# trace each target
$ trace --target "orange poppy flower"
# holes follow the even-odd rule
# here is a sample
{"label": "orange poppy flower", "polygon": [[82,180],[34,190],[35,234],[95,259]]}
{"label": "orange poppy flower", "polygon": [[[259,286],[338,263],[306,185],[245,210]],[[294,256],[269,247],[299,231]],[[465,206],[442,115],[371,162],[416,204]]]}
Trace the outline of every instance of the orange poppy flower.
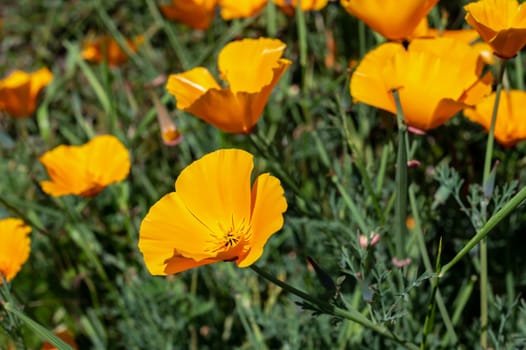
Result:
{"label": "orange poppy flower", "polygon": [[423,130],[428,130],[441,125],[467,105],[475,103],[491,91],[489,75],[483,80],[478,79],[483,67],[478,51],[470,46],[457,40],[446,38],[437,38],[433,39],[414,39],[406,51],[400,43],[386,43],[371,51],[365,56],[351,77],[350,90],[355,101],[365,103],[396,114],[396,106],[391,91],[397,89],[399,93],[406,123],[410,126]]}
{"label": "orange poppy flower", "polygon": [[[57,337],[58,337],[73,348],[74,349],[78,349],[78,347],[75,341],[73,334],[68,330],[64,328],[54,332]],[[58,348],[48,342],[46,342],[42,345],[41,350],[58,350]]]}
{"label": "orange poppy flower", "polygon": [[[323,8],[328,4],[328,0],[301,0],[300,6],[303,11],[308,11],[319,10]],[[273,0],[274,3],[281,8],[282,11],[288,15],[292,15],[295,13],[295,9],[297,4],[297,0]]]}
{"label": "orange poppy flower", "polygon": [[153,205],[141,224],[138,245],[150,273],[154,275],[172,274],[203,265],[224,261],[235,261],[239,267],[248,267],[262,255],[264,246],[269,238],[283,226],[283,214],[286,210],[287,206],[283,190],[278,179],[267,173],[258,176],[251,187],[251,175],[253,168],[253,156],[245,151],[237,149],[223,149],[211,153],[192,163],[181,172],[175,183],[176,191],[166,195]]}
{"label": "orange poppy flower", "polygon": [[406,39],[410,37],[422,18],[424,18],[439,0],[407,0],[403,1],[393,0],[340,0],[341,5],[352,15],[365,22],[368,26],[388,39],[395,40]]}
{"label": "orange poppy flower", "polygon": [[111,135],[101,135],[94,138],[86,144],[79,146],[70,146],[62,145],[57,147],[41,156],[39,160],[45,167],[52,181],[41,181],[40,184],[44,192],[56,197],[71,194],[87,197],[95,196],[111,183],[120,182],[126,178],[130,169],[130,161],[129,152],[117,138]]}
{"label": "orange poppy flower", "polygon": [[[85,60],[98,63],[105,61],[109,66],[116,66],[124,64],[128,59],[127,55],[119,45],[116,40],[109,36],[105,35],[97,38],[88,40],[84,42],[81,54]],[[144,40],[142,36],[137,36],[133,39],[128,39],[127,43],[132,51],[136,52],[139,45],[143,43]]]}
{"label": "orange poppy flower", "polygon": [[[503,91],[500,97],[494,135],[497,141],[504,146],[510,147],[523,140],[526,140],[526,124],[524,121],[524,107],[526,104],[526,92],[521,90],[512,90],[507,92]],[[472,121],[481,125],[487,130],[489,130],[495,101],[496,94],[492,93],[477,104],[472,108],[468,108],[464,109],[464,115]]]}
{"label": "orange poppy flower", "polygon": [[17,70],[13,72],[8,76],[0,81],[0,110],[4,111],[12,117],[27,117],[34,113],[39,92],[53,80],[53,74],[47,68],[43,68],[35,72],[29,73]]}
{"label": "orange poppy flower", "polygon": [[31,230],[30,226],[25,225],[22,220],[13,218],[0,219],[0,286],[2,283],[2,276],[8,281],[12,280],[19,271],[28,258],[30,253],[30,239],[28,236]]}
{"label": "orange poppy flower", "polygon": [[476,2],[470,3],[464,7],[466,14],[466,20],[480,35],[484,41],[491,45],[496,55],[503,58],[513,58],[526,44],[526,6],[520,5],[517,0],[482,0]]}
{"label": "orange poppy flower", "polygon": [[171,75],[168,80],[166,87],[169,92],[177,98],[177,108],[184,110],[228,133],[249,133],[257,122],[273,89],[291,62],[281,57],[286,45],[278,39],[260,38],[258,39],[246,39],[229,43],[222,50],[219,55],[218,64],[221,77],[228,82],[228,88],[222,88],[206,68],[198,67],[183,73]]}
{"label": "orange poppy flower", "polygon": [[222,18],[225,20],[229,20],[239,18],[246,18],[251,17],[256,15],[264,8],[268,1],[269,0],[241,0],[243,1],[235,0],[218,0],[221,9],[220,13]]}
{"label": "orange poppy flower", "polygon": [[195,29],[205,30],[209,27],[214,17],[217,4],[217,0],[172,0],[171,5],[161,5],[160,8],[164,16],[172,20],[179,21]]}

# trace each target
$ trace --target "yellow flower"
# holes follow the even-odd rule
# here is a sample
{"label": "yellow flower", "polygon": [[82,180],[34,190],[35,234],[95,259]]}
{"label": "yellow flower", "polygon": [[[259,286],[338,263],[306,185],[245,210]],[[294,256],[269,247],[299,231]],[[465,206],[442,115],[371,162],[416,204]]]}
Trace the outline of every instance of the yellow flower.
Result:
{"label": "yellow flower", "polygon": [[260,38],[258,39],[246,39],[229,43],[222,50],[219,55],[218,64],[221,77],[228,82],[228,88],[222,88],[206,68],[198,67],[180,74],[170,75],[166,87],[169,92],[177,98],[177,108],[184,110],[228,133],[249,133],[257,122],[273,89],[291,62],[281,57],[286,45],[278,39]]}
{"label": "yellow flower", "polygon": [[467,13],[465,19],[480,35],[484,41],[491,45],[496,55],[503,58],[513,58],[526,44],[526,6],[520,5],[517,0],[483,0],[467,4],[464,8]]}
{"label": "yellow flower", "polygon": [[17,70],[13,72],[7,77],[0,81],[0,110],[4,111],[12,117],[27,117],[34,113],[39,92],[50,83],[53,78],[52,73],[47,68],[43,68],[35,72],[29,73]]}
{"label": "yellow flower", "polygon": [[[31,227],[26,226],[22,220],[13,218],[6,218],[4,219],[0,219],[0,274],[8,281],[12,280],[19,271],[28,258],[30,253],[30,239],[27,235],[31,232]],[[2,283],[2,279],[0,275],[0,286]]]}
{"label": "yellow flower", "polygon": [[364,22],[370,27],[388,39],[394,40],[407,39],[413,32],[422,18],[424,18],[439,0],[406,0],[402,1],[396,0],[340,0],[342,6],[351,14]]}
{"label": "yellow flower", "polygon": [[221,9],[220,13],[222,18],[225,20],[229,20],[239,18],[246,18],[254,16],[260,12],[265,6],[269,0],[218,0]]}
{"label": "yellow flower", "polygon": [[204,30],[208,28],[212,22],[217,4],[217,0],[172,0],[171,5],[161,5],[160,8],[164,16],[173,20],[179,21],[195,29],[199,29]]}
{"label": "yellow flower", "polygon": [[[110,66],[116,66],[124,64],[128,59],[127,55],[119,45],[112,37],[106,35],[94,39],[86,40],[83,44],[82,56],[85,60],[99,63],[105,61]],[[136,52],[138,48],[138,45],[142,44],[144,40],[142,36],[137,36],[133,39],[128,39],[127,43],[132,51]]]}
{"label": "yellow flower", "polygon": [[[301,0],[300,6],[303,11],[308,11],[319,10],[323,8],[328,4],[328,0]],[[297,4],[297,0],[273,0],[274,3],[281,8],[283,12],[284,12],[288,15],[292,15],[295,13],[295,9]]]}
{"label": "yellow flower", "polygon": [[267,173],[259,175],[251,186],[251,175],[253,168],[253,156],[245,151],[236,149],[226,149],[213,152],[192,163],[181,172],[175,183],[176,191],[166,195],[153,205],[141,224],[138,246],[143,255],[148,270],[154,275],[174,274],[198,266],[224,261],[235,261],[239,267],[248,267],[262,255],[264,246],[269,238],[283,226],[283,214],[287,207],[283,190],[278,179]]}
{"label": "yellow flower", "polygon": [[398,90],[406,122],[409,126],[424,130],[432,129],[441,125],[467,105],[474,104],[490,92],[491,86],[490,75],[486,76],[484,80],[478,80],[483,67],[478,51],[466,44],[450,38],[437,38],[433,39],[414,39],[406,51],[400,43],[385,43],[366,55],[351,77],[350,91],[355,101],[365,103],[396,114],[396,107],[391,90]]}
{"label": "yellow flower", "polygon": [[[500,97],[499,105],[495,127],[495,138],[502,145],[510,147],[521,141],[526,139],[526,125],[524,115],[524,106],[526,106],[526,92],[519,90],[512,90],[507,92],[503,91]],[[464,115],[472,121],[481,125],[489,131],[495,100],[495,92],[482,100],[472,108],[468,108],[464,109]]]}
{"label": "yellow flower", "polygon": [[117,138],[111,135],[101,135],[94,138],[86,144],[79,146],[70,146],[62,145],[57,147],[41,156],[39,160],[45,167],[52,181],[41,181],[40,184],[44,192],[56,197],[71,194],[89,197],[97,194],[110,184],[124,180],[128,175],[130,167],[129,152]]}

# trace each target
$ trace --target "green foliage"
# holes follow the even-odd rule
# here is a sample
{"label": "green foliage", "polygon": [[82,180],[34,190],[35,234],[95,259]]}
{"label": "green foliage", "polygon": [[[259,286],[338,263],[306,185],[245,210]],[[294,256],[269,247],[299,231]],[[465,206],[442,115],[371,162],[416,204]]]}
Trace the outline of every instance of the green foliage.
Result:
{"label": "green foliage", "polygon": [[[226,22],[216,18],[209,30],[201,33],[162,18],[153,0],[71,2],[24,0],[3,7],[3,32],[0,54],[0,74],[15,68],[33,70],[45,65],[51,68],[56,78],[44,91],[34,118],[19,120],[0,118],[0,217],[22,217],[33,229],[31,258],[12,282],[4,286],[0,306],[0,349],[12,344],[37,349],[47,337],[26,326],[4,306],[15,301],[26,316],[50,330],[66,325],[81,349],[402,349],[425,340],[430,349],[473,349],[478,342],[478,260],[472,252],[440,278],[434,263],[442,265],[451,260],[473,235],[513,197],[526,178],[524,167],[524,144],[508,149],[496,146],[495,157],[502,161],[493,174],[492,190],[479,186],[486,133],[459,116],[425,136],[409,136],[409,159],[418,159],[423,165],[407,170],[414,196],[412,216],[418,223],[402,238],[409,264],[399,267],[392,261],[396,251],[395,227],[397,134],[393,117],[370,107],[352,104],[348,91],[348,61],[361,58],[360,47],[373,48],[377,37],[367,31],[362,42],[357,41],[360,24],[333,1],[323,11],[304,14],[306,41],[299,41],[296,17],[287,17],[272,6],[256,18]],[[173,190],[174,179],[185,166],[212,150],[236,147],[255,153],[257,173],[268,171],[281,179],[289,205],[283,229],[269,240],[258,266],[326,304],[321,306],[268,283],[250,269],[239,269],[229,263],[215,264],[164,278],[149,275],[137,247],[140,223],[150,207],[163,195]],[[155,78],[202,65],[216,73],[217,52],[233,38],[265,36],[273,32],[288,45],[285,56],[295,62],[274,91],[253,135],[227,135],[175,108],[175,102],[162,86],[145,88]],[[48,197],[37,184],[47,176],[37,157],[58,144],[81,144],[100,132],[117,135],[130,150],[133,164],[129,178],[123,183],[112,185],[95,198]],[[496,350],[526,347],[526,306],[520,294],[526,287],[522,238],[526,222],[524,210],[515,211],[495,228],[489,241],[490,341]],[[83,38],[94,33],[110,33],[121,38],[143,34],[146,43],[124,66],[116,68],[84,62],[79,55]],[[185,140],[173,149],[163,145],[150,92],[156,94],[170,111]],[[326,66],[327,38],[332,33],[337,47],[334,65]],[[359,235],[379,234],[381,238],[377,245],[360,246]],[[342,310],[369,321],[375,328],[348,320]],[[443,2],[451,13],[461,13],[458,2]],[[300,51],[306,49],[305,66],[300,65]],[[430,19],[440,20],[440,14],[433,12]],[[318,265],[308,264],[308,256]]]}

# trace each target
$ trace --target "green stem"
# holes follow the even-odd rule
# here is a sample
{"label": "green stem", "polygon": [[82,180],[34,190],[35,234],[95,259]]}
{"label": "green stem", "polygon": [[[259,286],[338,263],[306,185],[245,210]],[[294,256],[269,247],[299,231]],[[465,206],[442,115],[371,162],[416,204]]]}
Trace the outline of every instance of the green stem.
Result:
{"label": "green stem", "polygon": [[307,63],[307,33],[305,19],[305,15],[301,7],[301,0],[297,0],[296,5],[296,16],[297,26],[299,45],[299,49],[300,65],[304,71],[306,67]]}
{"label": "green stem", "polygon": [[[431,274],[434,273],[425,243],[418,209],[414,187],[410,185],[409,190],[409,197],[412,215],[415,221],[415,226],[418,244],[421,256],[427,273]],[[455,331],[450,317],[448,313],[447,308],[442,297],[439,288],[436,292],[435,300],[440,313],[447,331],[447,338],[451,340],[454,343],[458,342],[458,338]],[[433,288],[433,281],[430,280],[431,285]]]}
{"label": "green stem", "polygon": [[356,223],[360,229],[361,234],[369,235],[369,230],[357,206],[349,195],[337,176],[335,174],[331,179],[336,186],[345,203],[346,203],[350,210],[351,216]]}
{"label": "green stem", "polygon": [[[482,349],[486,349],[488,345],[488,336],[487,332],[488,320],[488,268],[487,245],[486,239],[482,239],[480,243],[480,305],[481,313],[480,317],[481,321],[481,328],[480,341]],[[485,189],[490,175],[494,143],[494,138],[495,126],[497,118],[499,102],[502,89],[502,82],[504,74],[506,60],[501,58],[499,68],[496,92],[495,93],[495,99],[490,128],[488,135],[483,173],[482,185]],[[486,205],[484,205],[482,209],[482,214],[485,219],[486,216]]]}
{"label": "green stem", "polygon": [[298,289],[280,280],[271,274],[260,268],[255,265],[251,265],[250,268],[263,278],[272,283],[280,287],[287,292],[291,293],[312,304],[322,311],[328,314],[331,314],[338,317],[350,320],[374,331],[381,335],[402,345],[411,350],[418,350],[417,346],[404,340],[398,338],[390,331],[384,327],[371,321],[359,312],[353,309],[347,310],[332,305]]}
{"label": "green stem", "polygon": [[494,227],[507,216],[526,199],[526,185],[496,213],[492,216],[472,238],[457,254],[454,258],[442,267],[440,274],[442,276],[464,257],[467,253],[489,234]]}
{"label": "green stem", "polygon": [[405,221],[407,217],[407,191],[408,187],[407,174],[407,151],[406,138],[407,128],[404,121],[404,117],[399,95],[398,91],[394,90],[392,93],[396,104],[397,112],[398,138],[398,153],[397,158],[396,181],[397,186],[395,214],[396,218],[396,235],[395,240],[397,257],[401,259],[405,257],[405,246],[404,241],[406,234],[406,226]]}

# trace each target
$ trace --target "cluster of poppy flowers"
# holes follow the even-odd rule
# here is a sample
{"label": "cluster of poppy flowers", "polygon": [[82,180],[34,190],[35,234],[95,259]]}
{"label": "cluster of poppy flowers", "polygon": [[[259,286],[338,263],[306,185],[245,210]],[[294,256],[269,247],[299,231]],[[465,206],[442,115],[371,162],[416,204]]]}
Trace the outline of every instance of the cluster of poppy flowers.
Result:
{"label": "cluster of poppy flowers", "polygon": [[[424,131],[440,126],[461,110],[470,119],[488,128],[495,96],[491,93],[492,75],[483,73],[485,65],[493,63],[491,52],[503,59],[512,58],[526,43],[526,10],[515,0],[481,0],[466,6],[466,21],[476,29],[451,32],[430,29],[424,19],[438,0],[387,1],[375,0],[340,0],[343,7],[390,41],[367,53],[351,76],[350,92],[354,100],[394,113],[397,109],[391,91],[398,90],[407,125]],[[150,273],[158,275],[170,274],[219,261],[235,261],[239,267],[249,266],[259,258],[269,237],[281,228],[287,204],[279,180],[269,174],[261,174],[251,185],[251,174],[254,166],[252,154],[238,149],[224,149],[210,153],[186,167],[179,175],[175,183],[176,190],[166,195],[150,208],[140,227],[139,247]],[[227,84],[221,85],[205,67],[198,67],[169,77],[166,88],[176,99],[177,107],[228,133],[249,134],[261,116],[270,94],[292,62],[282,57],[286,45],[277,38],[240,39],[227,44],[219,54],[218,65],[220,76]],[[43,191],[53,196],[72,194],[84,197],[95,196],[111,183],[122,181],[127,177],[131,164],[128,149],[112,135],[101,135],[80,146],[60,146],[44,154],[40,159],[52,180],[40,182]],[[18,71],[0,82],[0,109],[16,117],[29,115],[34,111],[37,93],[51,78],[51,73],[47,70],[30,75]],[[0,225],[0,249],[0,273],[9,280],[14,276],[29,254],[29,228],[16,219],[4,219]],[[205,21],[206,16],[197,16],[198,11],[206,10],[213,14],[216,7],[220,5],[223,18],[252,15],[263,8],[267,1],[192,0],[161,7],[166,16],[183,20],[180,14],[195,11],[182,17]],[[502,144],[510,146],[526,137],[526,129],[519,113],[519,106],[526,104],[526,92],[511,89],[499,106],[495,136]],[[82,54],[85,59],[107,61],[111,65],[122,64],[127,58],[112,38],[105,37],[86,45]],[[301,1],[303,10],[318,9],[326,5],[327,1]],[[138,37],[126,43],[135,51],[143,39]],[[296,1],[273,1],[284,8],[295,6]],[[487,46],[470,44],[479,34]]]}

